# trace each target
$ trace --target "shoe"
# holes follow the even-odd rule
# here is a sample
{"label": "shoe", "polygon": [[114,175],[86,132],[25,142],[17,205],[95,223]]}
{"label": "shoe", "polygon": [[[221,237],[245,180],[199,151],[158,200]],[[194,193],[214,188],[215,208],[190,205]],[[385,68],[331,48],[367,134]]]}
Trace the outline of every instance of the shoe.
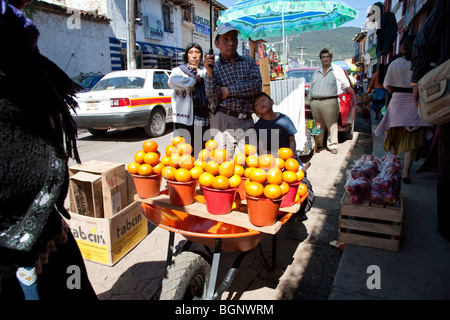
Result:
{"label": "shoe", "polygon": [[331,149],[330,152],[331,153],[333,154],[337,154],[337,149]]}

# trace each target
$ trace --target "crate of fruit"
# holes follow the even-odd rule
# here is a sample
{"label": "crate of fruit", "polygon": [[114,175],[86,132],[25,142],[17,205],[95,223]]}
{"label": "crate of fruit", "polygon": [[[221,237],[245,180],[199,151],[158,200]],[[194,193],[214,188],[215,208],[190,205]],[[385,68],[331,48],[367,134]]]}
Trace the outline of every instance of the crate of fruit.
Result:
{"label": "crate of fruit", "polygon": [[340,204],[340,212],[338,240],[343,242],[395,251],[399,250],[403,216],[403,206],[401,194],[401,177],[400,172],[401,164],[396,156],[386,156],[380,159],[370,155],[364,155],[348,173],[345,193]]}

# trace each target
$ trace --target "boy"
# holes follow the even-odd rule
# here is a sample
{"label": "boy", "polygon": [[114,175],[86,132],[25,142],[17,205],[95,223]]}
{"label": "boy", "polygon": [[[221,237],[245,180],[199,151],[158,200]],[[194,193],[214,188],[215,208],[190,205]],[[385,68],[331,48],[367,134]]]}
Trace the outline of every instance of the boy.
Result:
{"label": "boy", "polygon": [[[277,152],[279,148],[286,147],[290,148],[296,156],[296,143],[294,135],[297,133],[297,129],[291,119],[287,116],[281,113],[272,111],[274,103],[270,96],[263,92],[261,92],[255,97],[254,110],[255,114],[261,118],[255,123],[255,129],[257,133],[258,141],[258,154],[268,154],[272,153],[275,157],[279,157]],[[272,137],[279,137],[279,141],[272,141]]]}
{"label": "boy", "polygon": [[[315,198],[312,188],[312,186],[306,176],[306,170],[310,167],[310,162],[308,162],[303,166],[296,153],[296,147],[295,134],[298,132],[292,120],[288,116],[278,112],[273,112],[273,107],[274,103],[270,96],[263,92],[260,92],[255,98],[254,111],[260,118],[255,124],[255,129],[257,133],[258,141],[258,155],[271,154],[278,158],[278,149],[282,147],[289,147],[293,152],[294,156],[297,160],[305,173],[305,178],[301,181],[306,184],[309,194],[307,200],[303,202],[299,210],[296,220],[302,221],[307,219],[306,214],[311,208]],[[275,137],[279,137],[279,141],[274,141],[272,145],[272,135]]]}

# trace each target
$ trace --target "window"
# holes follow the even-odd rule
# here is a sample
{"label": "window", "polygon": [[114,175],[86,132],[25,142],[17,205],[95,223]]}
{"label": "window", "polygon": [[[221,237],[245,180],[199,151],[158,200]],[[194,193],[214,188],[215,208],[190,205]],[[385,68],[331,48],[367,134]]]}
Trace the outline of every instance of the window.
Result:
{"label": "window", "polygon": [[106,90],[129,89],[140,89],[144,87],[145,79],[140,77],[116,77],[114,78],[110,78],[102,80],[91,90],[93,91]]}
{"label": "window", "polygon": [[164,25],[164,31],[167,32],[173,32],[174,30],[174,26],[172,21],[171,20],[171,9],[168,5],[162,4],[162,13]]}
{"label": "window", "polygon": [[168,76],[165,72],[161,71],[155,71],[153,75],[153,88],[156,89],[170,89],[169,85],[168,84]]}

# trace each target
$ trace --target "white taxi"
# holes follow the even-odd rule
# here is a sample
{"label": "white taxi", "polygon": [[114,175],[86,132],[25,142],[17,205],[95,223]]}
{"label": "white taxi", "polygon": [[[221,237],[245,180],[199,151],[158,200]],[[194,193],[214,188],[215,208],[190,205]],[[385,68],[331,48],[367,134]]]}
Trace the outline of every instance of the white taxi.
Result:
{"label": "white taxi", "polygon": [[112,72],[104,76],[89,92],[79,93],[76,97],[79,107],[73,115],[79,129],[87,129],[92,135],[104,135],[110,128],[122,129],[134,127],[143,127],[147,135],[153,137],[161,136],[165,131],[167,122],[172,122],[172,113],[171,98],[173,89],[169,87],[168,82],[170,71],[159,69],[137,69]]}

